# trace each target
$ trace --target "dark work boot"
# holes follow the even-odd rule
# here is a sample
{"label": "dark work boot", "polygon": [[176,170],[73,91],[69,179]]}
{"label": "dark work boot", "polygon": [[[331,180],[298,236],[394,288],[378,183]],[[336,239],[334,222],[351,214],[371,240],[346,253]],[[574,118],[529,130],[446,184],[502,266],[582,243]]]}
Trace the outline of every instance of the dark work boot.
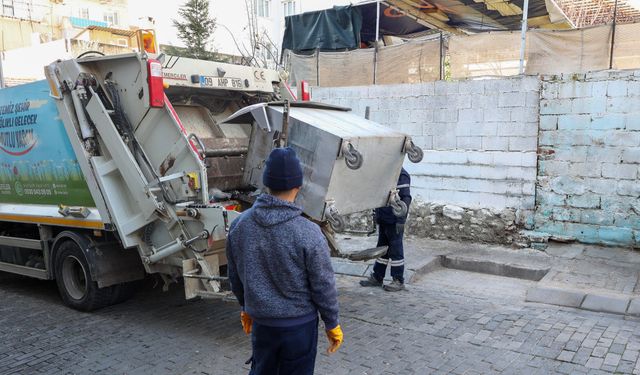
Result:
{"label": "dark work boot", "polygon": [[380,287],[383,285],[382,281],[378,281],[373,275],[374,274],[370,274],[367,279],[363,280],[360,281],[360,285],[364,287]]}
{"label": "dark work boot", "polygon": [[394,279],[391,283],[383,286],[384,291],[395,292],[400,291],[405,289],[405,287],[404,283],[403,283],[398,280]]}

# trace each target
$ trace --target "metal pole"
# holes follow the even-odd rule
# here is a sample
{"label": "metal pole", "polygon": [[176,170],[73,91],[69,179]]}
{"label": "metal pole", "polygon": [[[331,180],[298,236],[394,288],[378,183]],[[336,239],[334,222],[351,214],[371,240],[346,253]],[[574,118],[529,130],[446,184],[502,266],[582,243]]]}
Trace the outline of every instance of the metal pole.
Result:
{"label": "metal pole", "polygon": [[441,30],[440,35],[440,49],[439,53],[440,57],[439,61],[440,65],[439,67],[440,75],[440,80],[444,80],[444,55],[443,50],[444,46],[443,41],[443,33]]}
{"label": "metal pole", "polygon": [[617,12],[618,0],[615,0],[614,7],[613,23],[612,30],[611,45],[610,54],[609,69],[613,69],[613,58],[615,42],[616,20],[617,22]]}
{"label": "metal pole", "polygon": [[319,67],[320,61],[320,49],[318,48],[317,47],[315,52],[316,64],[316,84],[319,88],[321,86],[320,81],[320,65]]}
{"label": "metal pole", "polygon": [[378,56],[378,49],[377,42],[374,48],[374,56],[373,77],[373,84],[375,85],[377,82],[377,74]]}
{"label": "metal pole", "polygon": [[376,3],[377,7],[376,16],[376,29],[375,33],[376,35],[376,39],[375,41],[377,45],[377,43],[379,39],[379,35],[380,17],[380,0],[377,0]]}
{"label": "metal pole", "polygon": [[378,49],[380,18],[380,0],[377,0],[376,3],[377,8],[376,9],[376,29],[375,33],[374,56],[374,65],[373,80],[373,84],[375,85],[377,81],[377,53]]}
{"label": "metal pole", "polygon": [[277,145],[278,148],[283,148],[287,146],[288,140],[288,134],[290,115],[290,104],[288,100],[284,101],[283,117],[282,124],[282,128],[279,139]]}
{"label": "metal pole", "polygon": [[528,23],[528,12],[529,0],[524,0],[523,13],[522,23],[521,28],[521,42],[520,59],[519,74],[524,74],[524,61],[525,57],[526,39],[526,34]]}

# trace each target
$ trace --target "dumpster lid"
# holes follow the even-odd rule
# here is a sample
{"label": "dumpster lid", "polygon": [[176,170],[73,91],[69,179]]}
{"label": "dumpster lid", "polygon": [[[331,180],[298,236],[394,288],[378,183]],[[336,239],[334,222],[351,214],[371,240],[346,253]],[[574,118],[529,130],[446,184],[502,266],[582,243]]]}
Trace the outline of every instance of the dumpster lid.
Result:
{"label": "dumpster lid", "polygon": [[[271,102],[267,103],[259,103],[242,108],[227,118],[221,123],[240,124],[246,124],[254,121],[262,128],[271,131],[270,126],[266,112],[266,107],[280,107],[284,106],[285,102]],[[290,107],[318,109],[331,110],[343,112],[348,112],[352,110],[350,108],[337,106],[318,102],[290,102]]]}

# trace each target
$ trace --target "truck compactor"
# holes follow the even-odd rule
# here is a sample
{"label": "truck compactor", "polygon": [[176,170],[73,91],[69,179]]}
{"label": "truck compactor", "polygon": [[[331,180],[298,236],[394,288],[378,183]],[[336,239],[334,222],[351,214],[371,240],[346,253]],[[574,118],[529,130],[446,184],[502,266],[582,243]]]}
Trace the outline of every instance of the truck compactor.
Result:
{"label": "truck compactor", "polygon": [[0,270],[42,279],[55,279],[63,302],[73,308],[88,311],[125,300],[132,293],[132,283],[148,274],[157,274],[168,284],[183,277],[186,298],[227,296],[224,246],[229,224],[253,201],[262,188],[259,176],[271,148],[289,145],[299,153],[306,173],[300,200],[308,217],[326,227],[342,228],[341,215],[389,204],[400,214],[407,212],[394,189],[405,154],[417,162],[423,153],[405,136],[352,114],[347,109],[315,104],[280,101],[281,79],[276,71],[165,56],[155,57],[135,54],[89,57],[55,62],[45,68],[46,80],[0,90]]}

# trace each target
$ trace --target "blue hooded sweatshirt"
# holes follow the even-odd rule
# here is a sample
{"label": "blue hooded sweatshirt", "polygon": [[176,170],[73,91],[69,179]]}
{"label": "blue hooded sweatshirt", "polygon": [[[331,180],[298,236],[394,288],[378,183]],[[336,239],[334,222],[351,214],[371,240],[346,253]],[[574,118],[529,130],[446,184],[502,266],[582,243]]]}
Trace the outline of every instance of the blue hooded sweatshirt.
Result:
{"label": "blue hooded sweatshirt", "polygon": [[244,310],[259,324],[278,327],[291,326],[305,323],[317,318],[318,311],[328,330],[338,326],[338,306],[334,272],[331,265],[328,244],[318,225],[301,216],[302,209],[296,205],[267,194],[261,194],[253,206],[232,223],[227,241],[228,274],[232,290]]}

